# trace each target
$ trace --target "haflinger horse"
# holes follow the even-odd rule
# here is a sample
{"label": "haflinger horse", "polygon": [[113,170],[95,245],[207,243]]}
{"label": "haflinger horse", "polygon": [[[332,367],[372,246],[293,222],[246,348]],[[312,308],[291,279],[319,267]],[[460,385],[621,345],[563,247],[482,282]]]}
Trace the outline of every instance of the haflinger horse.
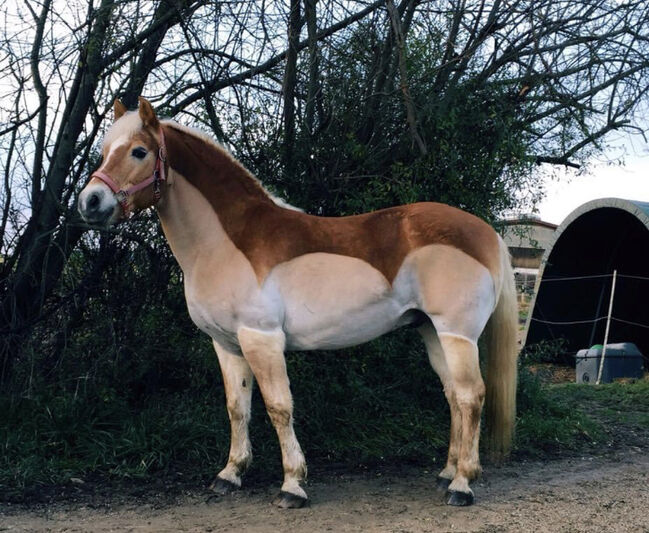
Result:
{"label": "haflinger horse", "polygon": [[[432,368],[439,374],[450,407],[451,425],[448,458],[436,481],[450,505],[471,505],[475,499],[469,483],[481,473],[478,449],[482,406],[486,404],[487,435],[492,452],[503,457],[510,449],[514,424],[517,364],[517,312],[513,278],[507,246],[487,223],[461,210],[438,203],[418,203],[347,217],[316,217],[291,208],[268,193],[258,181],[221,146],[199,132],[170,121],[159,121],[150,103],[141,97],[138,112],[130,112],[118,101],[114,102],[115,120],[103,140],[103,161],[79,196],[78,210],[89,224],[107,227],[135,212],[155,205],[164,234],[184,274],[184,288],[188,311],[195,324],[211,337],[222,371],[231,429],[229,460],[211,487],[221,494],[240,487],[242,475],[252,459],[248,430],[254,377],[280,442],[284,479],[276,504],[281,507],[302,507],[308,500],[304,488],[307,466],[293,427],[293,406],[284,353],[288,350],[338,349],[360,344],[404,325],[414,325],[422,336]],[[489,334],[485,386],[480,371],[477,340],[486,327]]]}

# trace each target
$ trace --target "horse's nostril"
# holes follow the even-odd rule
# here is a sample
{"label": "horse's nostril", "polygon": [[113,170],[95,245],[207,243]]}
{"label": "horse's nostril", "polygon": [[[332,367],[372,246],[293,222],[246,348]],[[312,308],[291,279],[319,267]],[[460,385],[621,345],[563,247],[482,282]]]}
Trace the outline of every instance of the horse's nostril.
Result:
{"label": "horse's nostril", "polygon": [[87,204],[88,208],[92,209],[96,209],[98,207],[100,203],[100,199],[98,194],[96,193],[92,193],[89,197],[87,201]]}

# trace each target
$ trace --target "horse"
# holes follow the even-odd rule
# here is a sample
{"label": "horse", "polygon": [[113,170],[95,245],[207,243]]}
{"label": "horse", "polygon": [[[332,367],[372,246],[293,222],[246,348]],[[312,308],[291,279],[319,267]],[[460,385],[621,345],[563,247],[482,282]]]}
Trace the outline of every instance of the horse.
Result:
{"label": "horse", "polygon": [[[284,477],[279,495],[273,502],[281,508],[299,508],[309,502],[304,487],[307,469],[304,456],[294,431],[292,399],[284,354],[290,350],[338,349],[360,344],[407,324],[415,326],[423,340],[431,366],[440,377],[451,414],[448,458],[435,483],[449,505],[463,506],[475,503],[470,483],[481,474],[479,451],[481,415],[484,404],[488,443],[493,454],[502,458],[510,451],[515,418],[517,367],[517,310],[514,282],[508,249],[496,231],[480,218],[445,204],[426,202],[399,206],[353,216],[319,217],[294,209],[273,197],[226,149],[202,133],[169,120],[160,120],[148,100],[140,97],[137,111],[128,111],[118,99],[114,104],[115,120],[104,136],[102,162],[79,194],[78,210],[87,223],[105,228],[128,218],[131,213],[154,206],[170,248],[183,271],[186,303],[192,321],[211,338],[222,372],[231,431],[229,458],[210,488],[223,495],[239,488],[252,456],[248,432],[253,381],[257,383],[280,444]],[[477,341],[485,328],[487,332],[486,386],[481,375]]]}

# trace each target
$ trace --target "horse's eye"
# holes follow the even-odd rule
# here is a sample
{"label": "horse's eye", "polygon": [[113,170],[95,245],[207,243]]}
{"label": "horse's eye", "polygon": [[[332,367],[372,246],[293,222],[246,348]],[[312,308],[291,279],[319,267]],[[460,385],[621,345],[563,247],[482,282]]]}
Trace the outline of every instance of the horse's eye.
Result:
{"label": "horse's eye", "polygon": [[147,150],[145,148],[141,147],[137,147],[133,149],[131,154],[132,156],[137,158],[138,159],[143,159],[145,158],[147,154]]}

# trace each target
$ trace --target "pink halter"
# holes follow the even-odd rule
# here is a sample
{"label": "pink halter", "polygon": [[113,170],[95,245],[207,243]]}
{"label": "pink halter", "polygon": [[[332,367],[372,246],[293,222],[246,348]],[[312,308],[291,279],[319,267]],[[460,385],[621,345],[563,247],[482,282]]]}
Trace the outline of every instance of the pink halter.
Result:
{"label": "pink halter", "polygon": [[160,126],[159,131],[160,140],[159,149],[154,170],[151,176],[141,182],[126,189],[121,189],[114,180],[106,173],[100,170],[95,171],[90,178],[97,178],[104,182],[113,192],[123,211],[123,216],[126,217],[129,211],[127,201],[129,196],[153,184],[154,199],[156,203],[161,198],[160,183],[166,181],[166,173],[165,164],[167,155],[165,141],[162,126]]}

